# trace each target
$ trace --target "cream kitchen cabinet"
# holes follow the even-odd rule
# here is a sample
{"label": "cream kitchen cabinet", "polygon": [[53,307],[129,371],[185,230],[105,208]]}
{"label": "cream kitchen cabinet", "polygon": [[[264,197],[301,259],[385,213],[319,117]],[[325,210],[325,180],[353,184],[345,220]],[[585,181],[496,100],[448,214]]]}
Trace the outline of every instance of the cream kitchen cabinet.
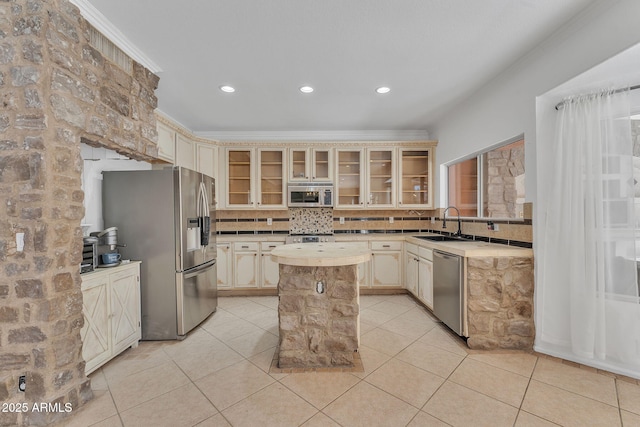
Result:
{"label": "cream kitchen cabinet", "polygon": [[273,261],[270,256],[271,250],[285,243],[284,237],[282,240],[261,242],[232,242],[221,241],[217,242],[218,286],[219,290],[271,288],[276,290],[279,279],[279,264]]}
{"label": "cream kitchen cabinet", "polygon": [[268,148],[261,149],[249,148],[227,148],[225,152],[226,188],[226,208],[286,208],[286,184],[285,180],[286,158],[286,149]]}
{"label": "cream kitchen cabinet", "polygon": [[396,204],[396,188],[395,181],[396,167],[395,156],[396,150],[392,148],[384,149],[366,149],[366,156],[367,159],[365,171],[365,192],[366,196],[365,205],[366,208],[393,208]]}
{"label": "cream kitchen cabinet", "polygon": [[404,280],[405,288],[415,296],[418,297],[418,286],[419,264],[418,246],[410,243],[405,243],[405,275]]}
{"label": "cream kitchen cabinet", "polygon": [[402,287],[402,241],[371,241],[371,249],[372,253],[371,262],[371,287]]}
{"label": "cream kitchen cabinet", "polygon": [[234,281],[234,288],[258,288],[258,282],[259,262],[258,260],[259,246],[257,242],[250,242],[246,243],[234,243],[234,249],[233,253],[234,261],[233,269]]}
{"label": "cream kitchen cabinet", "polygon": [[219,196],[219,181],[217,173],[218,171],[218,148],[211,143],[203,142],[197,142],[195,147],[196,151],[196,170],[210,177],[214,178],[214,192],[213,190],[214,198],[213,203],[217,210],[217,208],[221,207],[218,202]]}
{"label": "cream kitchen cabinet", "polygon": [[361,148],[359,149],[337,149],[336,153],[338,169],[336,175],[336,207],[344,209],[361,208],[373,209],[378,208],[394,208],[396,204],[396,187],[395,182],[396,169],[395,148]]}
{"label": "cream kitchen cabinet", "polygon": [[260,242],[260,275],[259,273],[260,280],[260,288],[277,288],[279,280],[279,264],[271,259],[271,250],[286,243],[283,241],[278,242]]}
{"label": "cream kitchen cabinet", "polygon": [[158,157],[161,159],[173,164],[175,161],[175,145],[176,131],[170,127],[159,121],[157,123],[158,143]]}
{"label": "cream kitchen cabinet", "polygon": [[175,154],[175,165],[178,166],[184,167],[191,170],[196,170],[196,152],[195,145],[194,141],[185,135],[179,133],[176,135]]}
{"label": "cream kitchen cabinet", "polygon": [[433,147],[426,148],[399,148],[398,161],[399,170],[398,189],[399,194],[398,207],[403,208],[433,208],[434,193],[433,188]]}
{"label": "cream kitchen cabinet", "polygon": [[195,147],[196,149],[196,170],[215,179],[217,170],[217,147],[210,143],[201,142],[197,142]]}
{"label": "cream kitchen cabinet", "polygon": [[81,330],[82,348],[82,353],[86,363],[84,373],[89,374],[120,353],[128,347],[136,347],[141,337],[140,286],[140,262],[135,261],[108,269],[101,269],[82,275],[82,283],[84,324]]}
{"label": "cream kitchen cabinet", "polygon": [[216,244],[217,252],[216,266],[217,274],[217,289],[227,289],[232,288],[233,281],[232,280],[232,256],[231,243],[220,242]]}
{"label": "cream kitchen cabinet", "polygon": [[433,309],[433,262],[432,250],[424,247],[419,247],[418,291],[418,297],[428,308]]}
{"label": "cream kitchen cabinet", "polygon": [[337,168],[335,184],[335,207],[343,209],[360,208],[364,208],[364,149],[336,149]]}
{"label": "cream kitchen cabinet", "polygon": [[261,208],[284,208],[287,204],[285,172],[286,158],[286,150],[282,149],[273,149],[259,148],[257,151],[258,162],[257,181],[258,184],[257,189],[257,205]]}
{"label": "cream kitchen cabinet", "polygon": [[333,150],[330,148],[289,148],[289,181],[312,181],[325,182],[333,180]]}

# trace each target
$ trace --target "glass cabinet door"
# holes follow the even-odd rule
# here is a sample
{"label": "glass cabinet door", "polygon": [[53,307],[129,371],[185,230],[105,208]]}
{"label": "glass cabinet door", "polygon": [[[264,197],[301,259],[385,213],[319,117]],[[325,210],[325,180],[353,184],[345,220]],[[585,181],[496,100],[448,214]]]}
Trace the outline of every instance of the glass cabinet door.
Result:
{"label": "glass cabinet door", "polygon": [[337,186],[337,198],[336,196],[337,205],[344,208],[362,207],[364,204],[362,193],[363,186],[362,171],[363,150],[342,150],[338,149],[337,154],[338,171],[337,174],[338,179]]}
{"label": "glass cabinet door", "polygon": [[368,185],[367,206],[372,207],[393,207],[395,203],[394,178],[395,171],[393,149],[374,150],[370,149],[367,153],[368,165],[367,181]]}
{"label": "glass cabinet door", "polygon": [[258,206],[280,207],[285,205],[285,190],[284,167],[285,163],[284,154],[284,150],[280,149],[274,150],[259,150],[259,199]]}
{"label": "glass cabinet door", "polygon": [[227,153],[227,172],[228,176],[227,185],[227,198],[228,206],[249,206],[253,205],[252,194],[252,152],[249,148],[244,150],[229,150]]}
{"label": "glass cabinet door", "polygon": [[312,181],[332,181],[332,160],[331,156],[332,152],[331,149],[312,149],[313,164],[312,167]]}
{"label": "glass cabinet door", "polygon": [[432,192],[431,153],[431,148],[426,149],[402,149],[400,152],[401,160],[400,158],[401,177],[399,205],[404,207],[408,206],[431,207],[433,198]]}
{"label": "glass cabinet door", "polygon": [[309,177],[307,165],[308,155],[308,149],[295,149],[291,148],[290,151],[290,155],[291,159],[290,164],[290,180],[295,181],[308,181]]}

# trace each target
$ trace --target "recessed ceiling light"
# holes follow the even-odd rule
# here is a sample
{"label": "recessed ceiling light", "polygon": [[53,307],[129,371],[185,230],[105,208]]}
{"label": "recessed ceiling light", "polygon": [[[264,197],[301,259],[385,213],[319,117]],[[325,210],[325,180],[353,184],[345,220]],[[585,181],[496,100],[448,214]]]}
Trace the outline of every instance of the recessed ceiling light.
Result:
{"label": "recessed ceiling light", "polygon": [[388,87],[384,86],[376,88],[376,92],[379,94],[384,94],[389,93],[391,89]]}
{"label": "recessed ceiling light", "polygon": [[235,88],[231,86],[227,85],[222,85],[224,86],[220,86],[220,90],[227,93],[231,93],[235,92]]}
{"label": "recessed ceiling light", "polygon": [[303,93],[312,93],[314,91],[313,87],[309,86],[303,86],[298,89]]}

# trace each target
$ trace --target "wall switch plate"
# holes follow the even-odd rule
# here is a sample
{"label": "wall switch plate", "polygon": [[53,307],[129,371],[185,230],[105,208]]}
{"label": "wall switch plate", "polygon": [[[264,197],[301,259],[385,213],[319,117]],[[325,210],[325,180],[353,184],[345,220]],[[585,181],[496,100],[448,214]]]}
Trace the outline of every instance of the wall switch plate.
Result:
{"label": "wall switch plate", "polygon": [[272,218],[267,218],[267,225],[272,225]]}
{"label": "wall switch plate", "polygon": [[341,224],[345,224],[345,219],[344,217],[340,217],[339,219],[339,223]]}
{"label": "wall switch plate", "polygon": [[389,217],[389,222],[390,224],[394,223],[394,217]]}

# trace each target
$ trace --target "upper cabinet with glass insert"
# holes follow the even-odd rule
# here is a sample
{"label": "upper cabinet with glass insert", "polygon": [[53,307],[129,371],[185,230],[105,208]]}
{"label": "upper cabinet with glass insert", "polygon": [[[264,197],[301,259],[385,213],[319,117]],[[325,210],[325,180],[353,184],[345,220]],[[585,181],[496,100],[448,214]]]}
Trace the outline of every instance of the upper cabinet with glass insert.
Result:
{"label": "upper cabinet with glass insert", "polygon": [[259,178],[258,197],[258,207],[284,207],[286,202],[285,191],[286,187],[284,166],[285,168],[285,150],[281,149],[258,149]]}
{"label": "upper cabinet with glass insert", "polygon": [[395,179],[396,168],[395,167],[395,151],[392,147],[388,149],[367,149],[366,192],[367,195],[366,206],[370,208],[389,208],[394,207],[396,202]]}
{"label": "upper cabinet with glass insert", "polygon": [[226,174],[227,180],[226,193],[227,199],[226,208],[282,208],[286,207],[285,188],[286,190],[285,173],[286,161],[285,157],[286,149],[254,148],[244,148],[240,149],[228,148],[226,152]]}
{"label": "upper cabinet with glass insert", "polygon": [[331,148],[290,148],[289,153],[290,160],[289,167],[289,181],[310,181],[327,182],[332,181],[333,173],[333,152]]}
{"label": "upper cabinet with glass insert", "polygon": [[336,149],[337,165],[337,180],[335,184],[336,197],[335,198],[337,208],[360,208],[364,207],[364,178],[363,171],[364,149]]}
{"label": "upper cabinet with glass insert", "polygon": [[227,198],[227,207],[253,207],[255,202],[254,195],[254,152],[252,149],[228,149],[226,152],[226,160],[227,182],[226,190]]}
{"label": "upper cabinet with glass insert", "polygon": [[399,175],[400,175],[398,207],[410,207],[433,208],[433,167],[432,148],[418,149],[420,148],[400,148],[399,153]]}

